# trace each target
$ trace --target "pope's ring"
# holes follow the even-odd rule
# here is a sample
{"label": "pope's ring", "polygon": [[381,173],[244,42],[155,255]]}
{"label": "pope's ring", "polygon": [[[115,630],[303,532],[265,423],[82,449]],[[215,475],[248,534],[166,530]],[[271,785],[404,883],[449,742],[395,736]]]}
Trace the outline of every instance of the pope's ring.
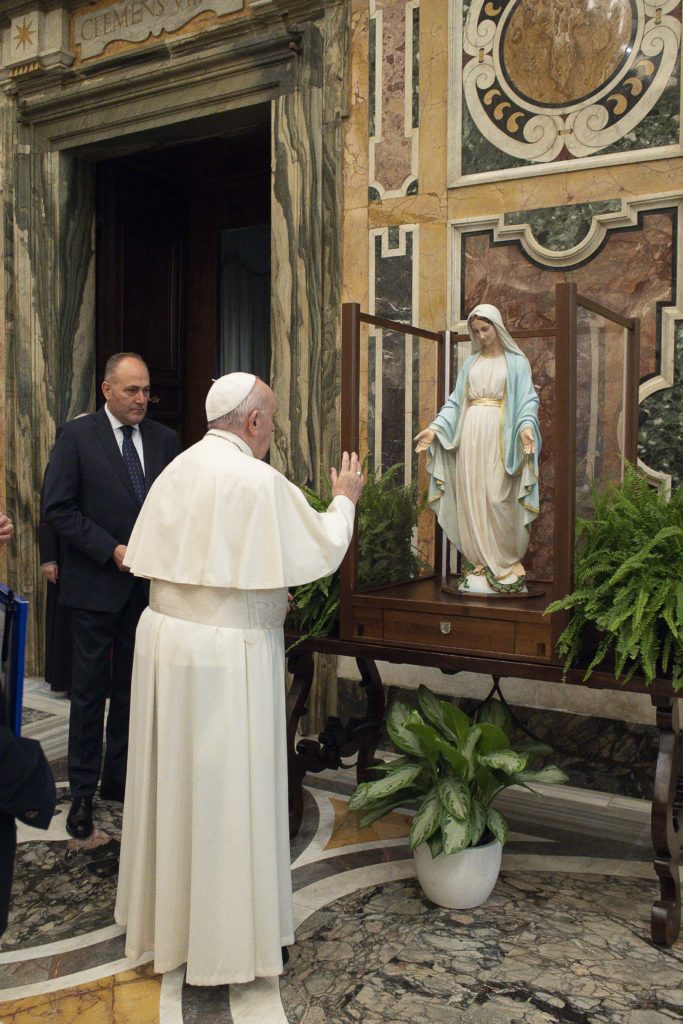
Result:
{"label": "pope's ring", "polygon": [[359,471],[356,471],[357,475],[362,475],[362,471],[361,470],[357,470]]}

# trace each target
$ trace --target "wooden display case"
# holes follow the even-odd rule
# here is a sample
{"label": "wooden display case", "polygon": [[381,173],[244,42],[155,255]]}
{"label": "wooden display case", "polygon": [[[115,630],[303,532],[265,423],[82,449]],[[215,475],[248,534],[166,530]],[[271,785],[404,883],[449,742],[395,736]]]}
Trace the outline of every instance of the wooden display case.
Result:
{"label": "wooden display case", "polygon": [[[340,638],[358,645],[380,643],[399,649],[431,651],[543,664],[557,664],[556,641],[567,621],[564,613],[545,614],[549,604],[572,590],[576,516],[590,511],[593,492],[622,477],[626,461],[636,461],[639,324],[577,294],[575,284],[556,285],[554,323],[518,330],[508,324],[511,333],[529,359],[535,386],[540,395],[542,447],[540,466],[541,511],[533,525],[527,558],[527,596],[477,597],[447,592],[442,588],[458,571],[458,558],[429,508],[422,508],[410,542],[421,569],[407,578],[363,583],[369,555],[361,521],[341,570]],[[413,435],[429,424],[454,386],[458,368],[469,353],[468,333],[434,332],[365,314],[356,303],[343,305],[342,371],[342,447],[359,452],[368,470],[379,475],[399,462],[402,482],[420,496],[427,492],[425,461],[414,454]]]}

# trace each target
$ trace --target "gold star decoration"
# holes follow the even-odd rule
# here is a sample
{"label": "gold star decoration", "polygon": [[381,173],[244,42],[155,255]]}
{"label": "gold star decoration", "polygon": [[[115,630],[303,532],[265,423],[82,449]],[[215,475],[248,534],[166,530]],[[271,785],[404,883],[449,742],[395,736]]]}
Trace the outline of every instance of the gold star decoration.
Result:
{"label": "gold star decoration", "polygon": [[23,50],[28,45],[32,45],[33,41],[33,24],[32,20],[27,22],[26,18],[24,18],[23,24],[17,28],[17,33],[15,37],[15,44],[17,48],[21,46]]}

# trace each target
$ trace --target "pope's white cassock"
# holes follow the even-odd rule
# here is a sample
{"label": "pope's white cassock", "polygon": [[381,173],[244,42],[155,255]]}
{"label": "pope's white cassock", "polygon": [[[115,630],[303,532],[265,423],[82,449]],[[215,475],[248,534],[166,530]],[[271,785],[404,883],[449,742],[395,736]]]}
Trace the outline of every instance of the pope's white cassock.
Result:
{"label": "pope's white cassock", "polygon": [[324,576],[337,569],[351,540],[355,507],[350,499],[337,495],[326,514],[312,511],[301,491],[273,468],[255,458],[245,442],[229,432],[213,430],[170,465],[152,486],[129,542],[125,562],[136,575],[151,579],[150,602],[138,626],[133,673],[129,757],[115,920],[127,928],[126,955],[133,959],[153,949],[155,971],[165,972],[187,962],[186,981],[199,985],[241,983],[282,972],[281,946],[294,942],[289,855],[283,630],[288,587]]}

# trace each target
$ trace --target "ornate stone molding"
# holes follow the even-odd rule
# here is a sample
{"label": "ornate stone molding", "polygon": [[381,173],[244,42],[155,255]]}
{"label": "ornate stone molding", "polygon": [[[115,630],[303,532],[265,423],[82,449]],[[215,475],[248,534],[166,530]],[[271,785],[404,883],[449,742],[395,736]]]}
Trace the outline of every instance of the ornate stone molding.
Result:
{"label": "ornate stone molding", "polygon": [[0,29],[0,81],[60,68],[67,68],[74,62],[74,55],[69,43],[69,15],[62,7],[49,11],[44,11],[37,5],[11,18],[9,26]]}
{"label": "ornate stone molding", "polygon": [[[419,0],[370,0],[370,128],[369,151],[369,198],[373,200],[399,197],[417,193],[419,117],[417,106],[419,34]],[[391,56],[391,62],[384,61],[385,48]]]}
{"label": "ornate stone molding", "polygon": [[[556,0],[551,4],[526,0],[473,0],[467,9],[464,0],[452,0],[451,50],[450,185],[614,163],[636,159],[646,150],[649,158],[679,155],[683,150],[679,124],[672,123],[680,112],[681,90],[676,71],[681,39],[680,0],[598,0],[590,5],[572,0]],[[666,93],[671,112],[661,110],[654,123],[644,123]]]}
{"label": "ornate stone molding", "polygon": [[72,21],[73,39],[82,60],[101,55],[107,46],[113,43],[142,43],[150,38],[176,32],[193,19],[205,14],[220,17],[243,9],[245,0],[117,0],[109,3],[85,6],[74,14]]}

